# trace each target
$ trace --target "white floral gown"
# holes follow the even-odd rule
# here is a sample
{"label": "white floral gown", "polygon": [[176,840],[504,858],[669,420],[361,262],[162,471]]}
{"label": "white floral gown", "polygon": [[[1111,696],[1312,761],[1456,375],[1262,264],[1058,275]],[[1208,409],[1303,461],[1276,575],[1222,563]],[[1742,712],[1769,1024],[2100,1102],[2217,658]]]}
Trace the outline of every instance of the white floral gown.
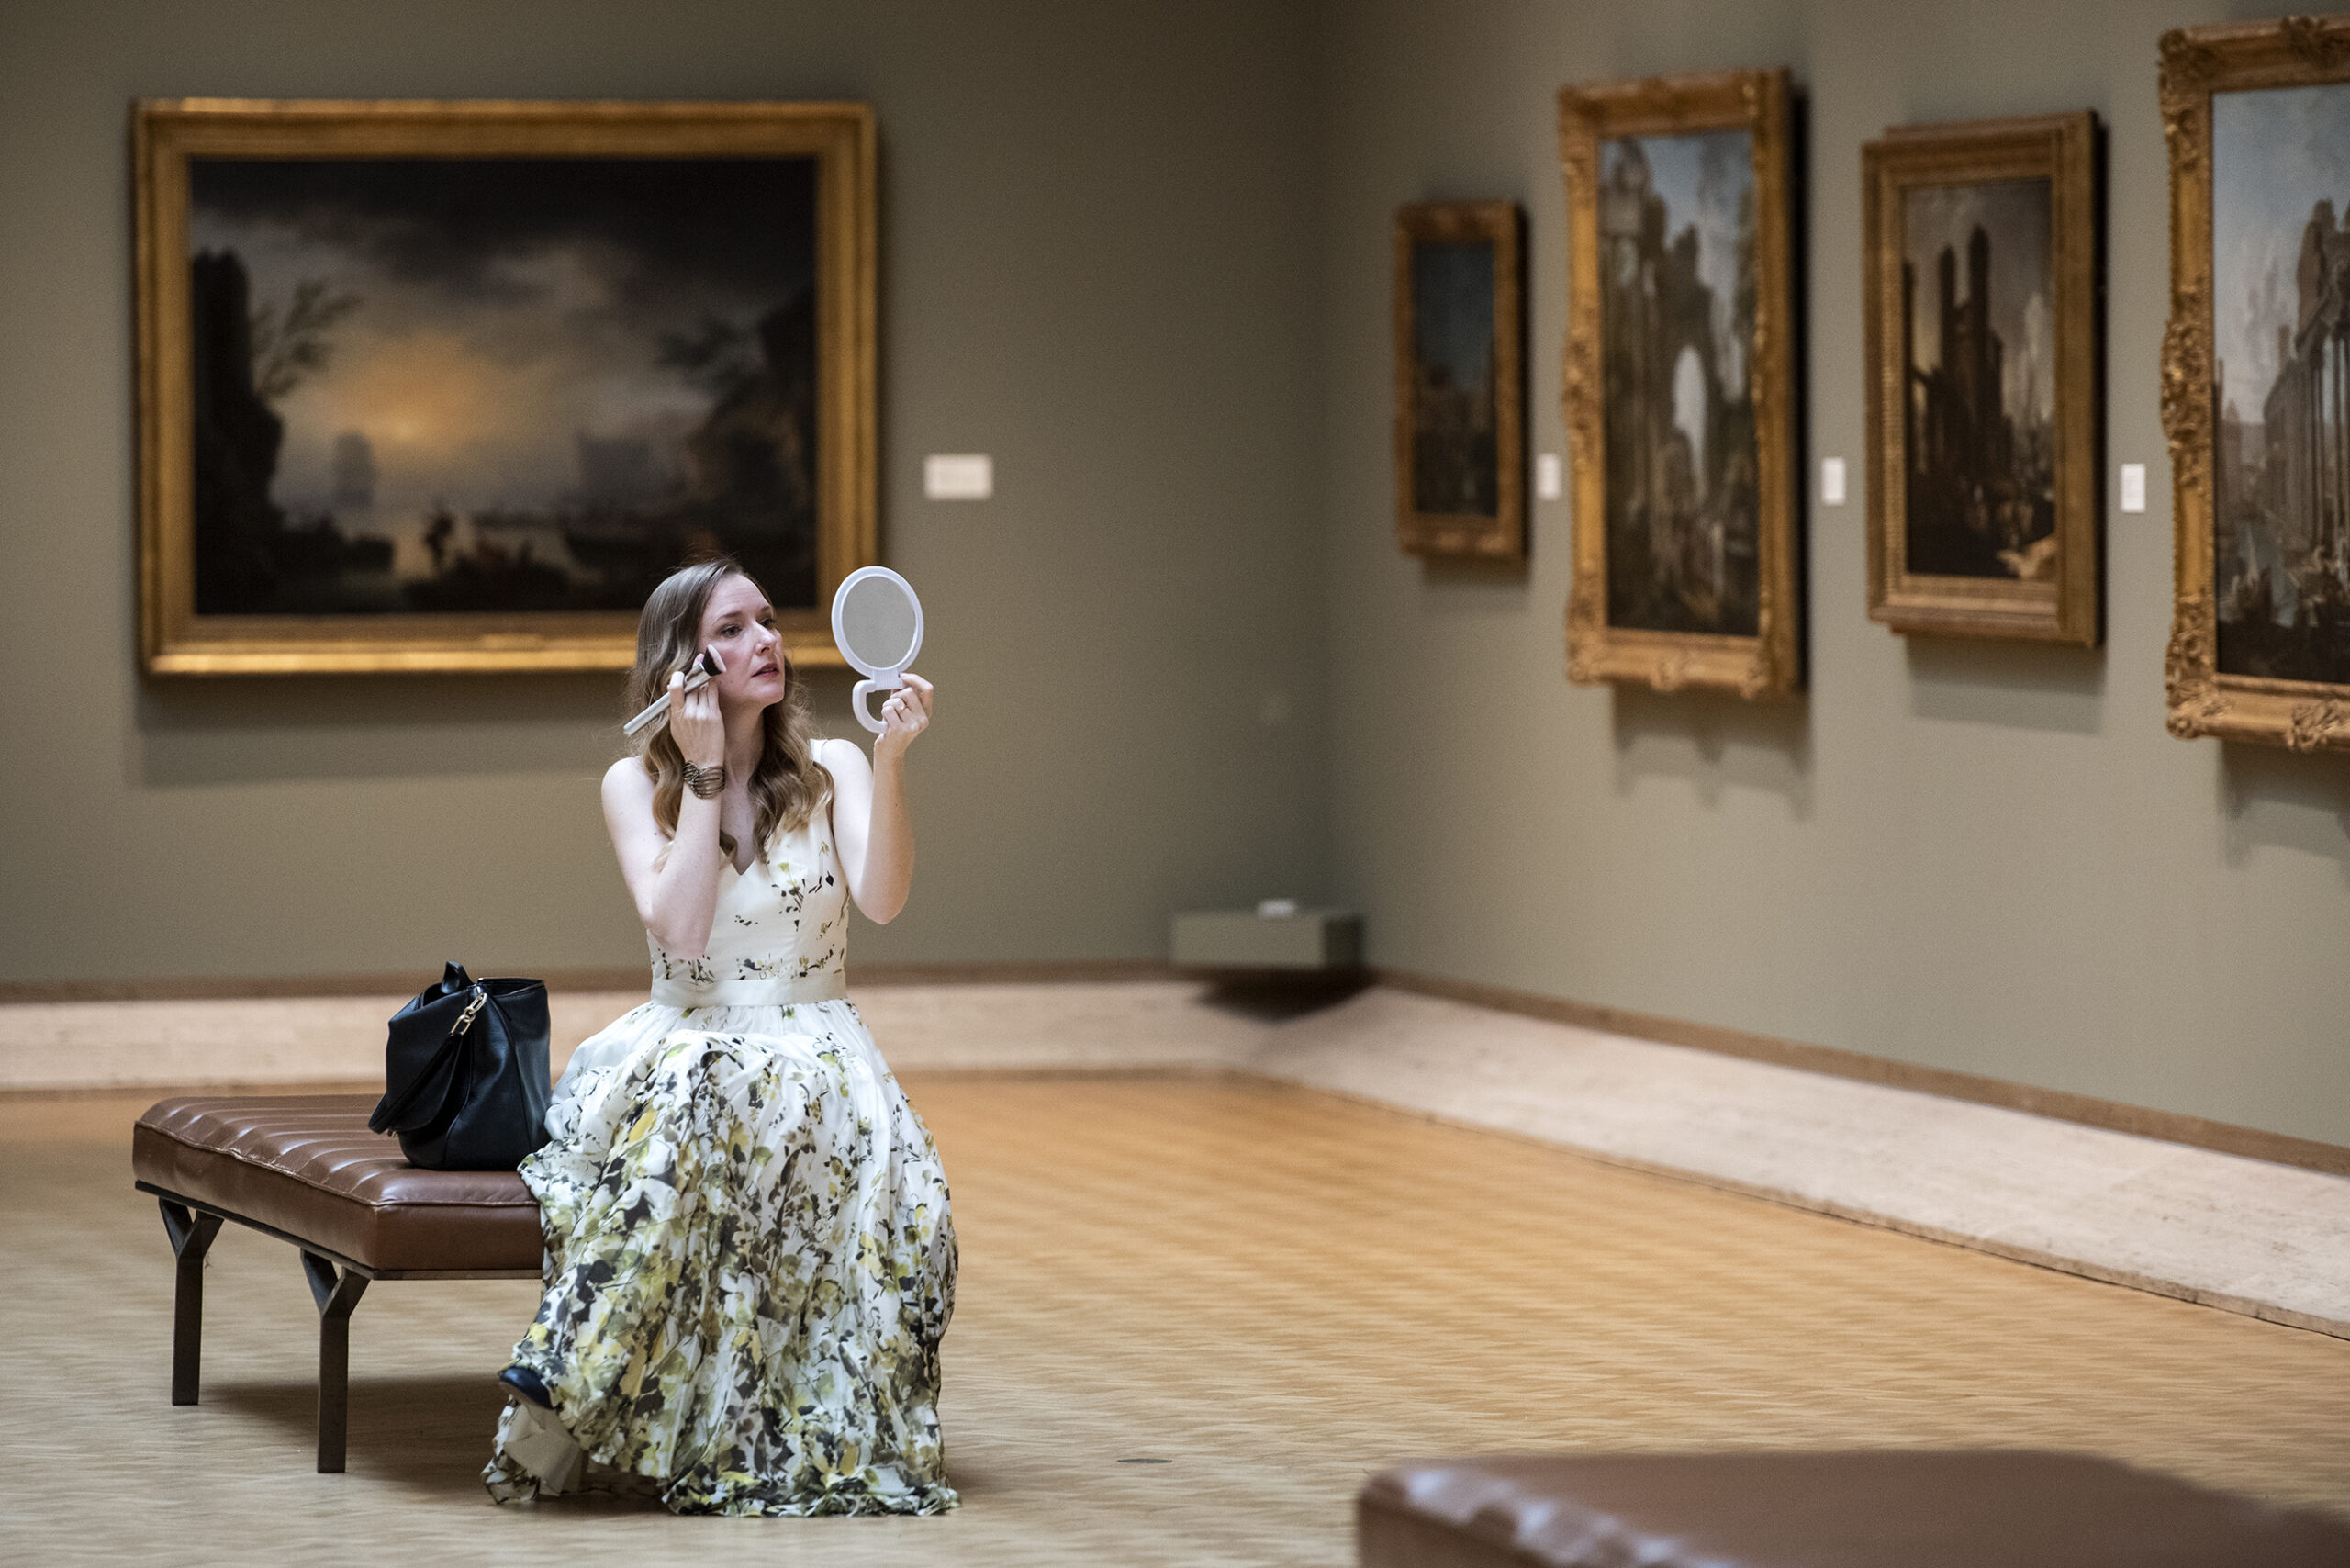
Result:
{"label": "white floral gown", "polygon": [[725,868],[708,954],[680,960],[653,944],[652,999],[580,1046],[555,1088],[547,1120],[552,1140],[520,1169],[543,1208],[546,1295],[514,1360],[540,1375],[553,1397],[553,1416],[516,1402],[503,1417],[484,1483],[501,1503],[575,1486],[587,1461],[645,1479],[673,1512],[732,1514],[936,1513],[955,1506],[938,1428],[939,1343],[950,1316],[957,1257],[944,1173],[933,1143],[845,996],[846,894],[826,815],[779,837],[748,874]]}

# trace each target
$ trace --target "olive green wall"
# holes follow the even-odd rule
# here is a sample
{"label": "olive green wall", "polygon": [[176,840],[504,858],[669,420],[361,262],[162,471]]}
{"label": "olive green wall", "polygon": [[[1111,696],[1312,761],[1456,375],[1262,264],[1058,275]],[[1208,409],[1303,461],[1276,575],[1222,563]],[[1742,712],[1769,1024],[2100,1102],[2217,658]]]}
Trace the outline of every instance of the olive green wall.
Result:
{"label": "olive green wall", "polygon": [[[643,962],[643,951],[603,836],[594,780],[618,750],[612,678],[141,680],[133,660],[134,485],[126,106],[133,97],[185,95],[864,99],[881,129],[883,551],[925,594],[940,718],[912,758],[923,850],[915,902],[895,925],[856,936],[860,957],[923,960],[1159,954],[1169,909],[1315,888],[1327,879],[1317,714],[1321,653],[1312,292],[1310,10],[1244,1],[1089,4],[420,3],[316,5],[306,0],[12,0],[0,12],[0,644],[8,675],[0,766],[0,980],[429,972],[447,954],[500,972]],[[998,496],[989,503],[930,504],[919,493],[923,453],[991,452]],[[850,734],[845,679],[820,686],[819,720]]]}
{"label": "olive green wall", "polygon": [[[2343,1143],[2350,1137],[2350,759],[2169,739],[2162,725],[2172,544],[2167,470],[2156,397],[2166,293],[2166,164],[2155,95],[2160,32],[2230,15],[2221,7],[2073,0],[1810,5],[1750,0],[1570,5],[1363,0],[1337,6],[1326,47],[1326,319],[1333,783],[1340,890],[1364,904],[1376,962],[2029,1082]],[[1566,82],[1784,63],[1809,98],[1808,488],[1825,454],[1852,465],[1852,504],[1810,508],[1811,696],[1789,706],[1571,687],[1561,677],[1571,512],[1563,501],[1536,506],[1531,570],[1515,579],[1426,570],[1393,549],[1389,459],[1388,224],[1410,199],[1516,196],[1531,218],[1531,442],[1564,451],[1558,397],[1566,286],[1554,93]],[[2109,641],[2094,654],[1897,637],[1865,619],[1860,146],[1888,124],[2094,108],[2110,127],[2108,458],[2149,465],[2148,512],[2109,515]]]}
{"label": "olive green wall", "polygon": [[[1728,0],[1087,4],[348,6],[17,1],[0,17],[0,640],[9,677],[0,763],[0,980],[423,970],[449,952],[508,971],[633,962],[641,951],[596,820],[592,779],[615,749],[610,682],[583,678],[141,682],[131,665],[132,428],[123,106],[135,95],[860,97],[882,125],[884,552],[924,589],[942,721],[915,754],[923,863],[913,908],[856,946],[868,960],[1156,956],[1168,910],[1286,891],[1359,902],[1376,961],[2350,1143],[2350,762],[2167,738],[2161,724],[2171,523],[2155,391],[2166,282],[2165,164],[2154,94],[2157,35],[2221,9],[2058,0],[1818,5]],[[1555,452],[1564,266],[1553,95],[1567,81],[1774,62],[1792,66],[1810,105],[1807,452],[1852,465],[1853,503],[1809,510],[1812,693],[1787,706],[1568,687],[1560,674],[1570,510],[1539,503],[1522,577],[1424,570],[1392,545],[1387,230],[1394,206],[1420,197],[1516,196],[1531,216],[1531,441]],[[2109,516],[2109,639],[2094,654],[1894,638],[1864,618],[1858,147],[1887,123],[2083,108],[2110,126],[2108,459],[2150,465],[2151,510]],[[922,454],[991,451],[1000,497],[973,506],[921,499]],[[825,680],[819,706],[844,731],[845,682]]]}

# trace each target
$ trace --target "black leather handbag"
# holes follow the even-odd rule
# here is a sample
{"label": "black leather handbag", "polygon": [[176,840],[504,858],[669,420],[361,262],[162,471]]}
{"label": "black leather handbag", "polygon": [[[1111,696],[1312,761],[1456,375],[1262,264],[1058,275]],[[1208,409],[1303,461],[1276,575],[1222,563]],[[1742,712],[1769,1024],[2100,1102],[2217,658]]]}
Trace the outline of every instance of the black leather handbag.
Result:
{"label": "black leather handbag", "polygon": [[371,1132],[397,1131],[404,1153],[415,1166],[442,1170],[510,1170],[547,1141],[544,1120],[551,1097],[548,993],[541,980],[522,979],[472,980],[461,964],[450,960],[442,981],[420,993],[390,1019],[386,1055],[386,1092],[368,1121]]}

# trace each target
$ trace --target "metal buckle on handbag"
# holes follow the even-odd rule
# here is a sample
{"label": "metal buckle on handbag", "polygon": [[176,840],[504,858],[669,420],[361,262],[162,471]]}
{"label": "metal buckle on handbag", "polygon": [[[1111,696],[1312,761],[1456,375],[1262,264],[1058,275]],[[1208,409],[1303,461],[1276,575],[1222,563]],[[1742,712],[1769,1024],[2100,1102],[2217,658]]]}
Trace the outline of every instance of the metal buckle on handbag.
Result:
{"label": "metal buckle on handbag", "polygon": [[474,987],[473,999],[450,1031],[450,1038],[467,1033],[487,999],[486,990],[477,984]]}

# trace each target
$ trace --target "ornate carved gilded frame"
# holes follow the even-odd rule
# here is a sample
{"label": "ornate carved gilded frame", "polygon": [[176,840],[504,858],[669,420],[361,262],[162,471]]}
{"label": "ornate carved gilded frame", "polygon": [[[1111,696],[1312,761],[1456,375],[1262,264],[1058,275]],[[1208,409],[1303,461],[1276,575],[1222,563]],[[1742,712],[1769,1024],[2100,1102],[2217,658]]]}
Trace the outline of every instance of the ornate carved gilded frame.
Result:
{"label": "ornate carved gilded frame", "polygon": [[2219,433],[2213,319],[2212,96],[2215,92],[2350,82],[2350,17],[2290,17],[2277,21],[2168,31],[2161,39],[2161,103],[2170,162],[2171,313],[2163,351],[2162,411],[2173,465],[2176,556],[2173,628],[2165,661],[2169,733],[2185,739],[2206,735],[2308,749],[2350,749],[2350,687],[2220,673],[2214,558],[2215,450]]}
{"label": "ornate carved gilded frame", "polygon": [[[1416,204],[1399,208],[1394,228],[1394,441],[1399,546],[1407,554],[1500,562],[1522,562],[1526,553],[1524,411],[1523,218],[1516,202]],[[1494,364],[1498,489],[1494,517],[1416,510],[1414,267],[1415,247],[1421,243],[1491,243],[1494,254]]]}
{"label": "ornate carved gilded frame", "polygon": [[[1867,413],[1870,462],[1868,554],[1870,616],[1897,633],[2024,639],[2095,645],[2100,632],[2098,274],[2095,116],[2084,113],[1889,129],[1863,150],[1867,362],[1871,368]],[[2051,270],[2055,358],[2053,576],[2041,581],[1912,573],[1907,565],[1908,375],[1903,333],[1906,195],[1913,189],[2044,178],[2051,186]]]}
{"label": "ornate carved gilded frame", "polygon": [[780,617],[791,657],[803,665],[840,665],[828,628],[827,605],[839,580],[877,557],[875,127],[864,105],[464,101],[291,101],[181,99],[140,102],[132,110],[140,407],[140,660],[149,674],[614,669],[633,662],[633,612],[541,612],[472,615],[224,616],[196,613],[188,219],[190,156],[304,158],[562,156],[632,157],[811,156],[817,160],[818,603]]}
{"label": "ornate carved gilded frame", "polygon": [[[1560,132],[1569,213],[1569,304],[1562,397],[1573,469],[1573,569],[1566,613],[1567,675],[1574,682],[1636,681],[1667,692],[1688,685],[1727,690],[1751,699],[1788,695],[1803,684],[1794,391],[1789,76],[1785,70],[1742,70],[1699,75],[1568,87],[1560,92]],[[1759,599],[1756,634],[1733,636],[1617,627],[1607,622],[1605,425],[1598,199],[1600,143],[1617,137],[1684,133],[1720,128],[1751,131],[1756,199],[1754,340],[1748,372],[1756,425]]]}

